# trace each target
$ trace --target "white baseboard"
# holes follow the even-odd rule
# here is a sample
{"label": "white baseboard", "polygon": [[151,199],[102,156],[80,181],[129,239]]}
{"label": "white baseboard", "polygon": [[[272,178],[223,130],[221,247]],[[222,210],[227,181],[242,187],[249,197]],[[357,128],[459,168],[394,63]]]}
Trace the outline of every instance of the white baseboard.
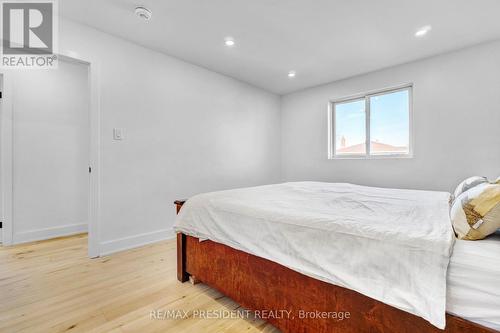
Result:
{"label": "white baseboard", "polygon": [[164,229],[155,231],[141,234],[103,242],[100,245],[100,256],[108,255],[113,253],[130,249],[146,245],[160,241],[167,240],[175,238],[175,234],[173,229]]}
{"label": "white baseboard", "polygon": [[30,242],[50,239],[53,238],[71,235],[88,232],[88,227],[86,222],[81,224],[74,224],[48,228],[35,230],[31,230],[22,232],[14,233],[13,238],[13,244],[17,244]]}

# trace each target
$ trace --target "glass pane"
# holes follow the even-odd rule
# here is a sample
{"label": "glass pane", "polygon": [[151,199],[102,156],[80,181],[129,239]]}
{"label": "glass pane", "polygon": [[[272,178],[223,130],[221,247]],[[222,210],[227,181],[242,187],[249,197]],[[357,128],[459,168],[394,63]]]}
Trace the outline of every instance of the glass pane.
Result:
{"label": "glass pane", "polygon": [[366,100],[362,99],[348,102],[335,104],[335,130],[336,150],[335,154],[340,155],[355,155],[366,154],[366,124],[365,101]]}
{"label": "glass pane", "polygon": [[370,133],[371,139],[370,145],[371,155],[398,154],[409,154],[409,89],[370,97]]}

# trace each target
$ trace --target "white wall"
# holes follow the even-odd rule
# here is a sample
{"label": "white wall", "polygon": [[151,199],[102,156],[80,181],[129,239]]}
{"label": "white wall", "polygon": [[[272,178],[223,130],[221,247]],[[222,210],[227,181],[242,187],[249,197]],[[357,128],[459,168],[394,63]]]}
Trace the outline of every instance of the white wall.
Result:
{"label": "white wall", "polygon": [[86,231],[88,220],[88,195],[89,179],[88,172],[89,150],[89,109],[88,66],[81,64],[60,61],[58,70],[49,71],[42,70],[26,71],[12,71],[8,78],[13,86],[12,106],[14,114],[13,119],[13,214],[14,218],[13,231],[13,241],[17,243],[42,239]]}
{"label": "white wall", "polygon": [[[173,199],[184,198],[200,192],[277,182],[280,178],[280,97],[241,82],[150,50],[72,22],[63,20],[60,26],[60,47],[62,51],[98,61],[100,65],[100,93],[102,137],[101,152],[102,203],[100,234],[101,252],[106,253],[171,236],[174,217]],[[113,127],[126,128],[126,140],[112,141]]]}
{"label": "white wall", "polygon": [[[495,178],[500,175],[500,42],[494,42],[431,58],[296,92],[282,97],[282,177],[285,181],[308,180],[347,182],[374,186],[439,190],[451,191],[459,181],[470,175],[483,175]],[[411,159],[349,160],[327,160],[327,105],[329,100],[405,83],[414,83],[414,129],[415,133],[414,152],[415,157]]]}

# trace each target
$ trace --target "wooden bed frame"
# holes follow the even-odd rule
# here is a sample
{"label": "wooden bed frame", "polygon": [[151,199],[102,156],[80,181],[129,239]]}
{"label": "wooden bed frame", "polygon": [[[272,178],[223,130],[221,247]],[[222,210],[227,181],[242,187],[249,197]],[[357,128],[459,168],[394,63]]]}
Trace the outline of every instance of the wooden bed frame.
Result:
{"label": "wooden bed frame", "polygon": [[[308,333],[337,332],[348,333],[371,332],[417,333],[438,332],[463,332],[488,333],[499,332],[449,314],[446,315],[446,329],[442,331],[421,318],[378,301],[351,290],[308,277],[274,262],[258,257],[209,240],[201,242],[196,238],[180,233],[177,236],[177,277],[179,281],[184,282],[189,280],[200,281],[223,293],[247,309],[267,313],[266,320],[283,332],[298,333]],[[186,200],[179,200],[174,202],[178,213]],[[345,318],[339,319],[341,313]]]}

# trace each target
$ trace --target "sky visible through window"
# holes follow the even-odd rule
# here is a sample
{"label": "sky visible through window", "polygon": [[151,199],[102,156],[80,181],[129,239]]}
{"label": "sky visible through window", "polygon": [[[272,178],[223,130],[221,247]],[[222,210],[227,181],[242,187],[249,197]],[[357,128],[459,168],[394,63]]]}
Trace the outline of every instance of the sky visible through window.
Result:
{"label": "sky visible through window", "polygon": [[[402,90],[394,92],[370,97],[370,117],[371,153],[408,153],[409,139],[409,90]],[[362,154],[366,153],[365,142],[366,128],[365,98],[335,105],[336,147],[338,153],[355,154]]]}
{"label": "sky visible through window", "polygon": [[[366,131],[365,99],[338,104],[337,103],[335,111],[336,119],[335,118],[336,130],[336,145],[338,151],[342,148],[358,145],[365,143]],[[366,149],[360,146],[361,150],[357,153],[365,153]]]}

